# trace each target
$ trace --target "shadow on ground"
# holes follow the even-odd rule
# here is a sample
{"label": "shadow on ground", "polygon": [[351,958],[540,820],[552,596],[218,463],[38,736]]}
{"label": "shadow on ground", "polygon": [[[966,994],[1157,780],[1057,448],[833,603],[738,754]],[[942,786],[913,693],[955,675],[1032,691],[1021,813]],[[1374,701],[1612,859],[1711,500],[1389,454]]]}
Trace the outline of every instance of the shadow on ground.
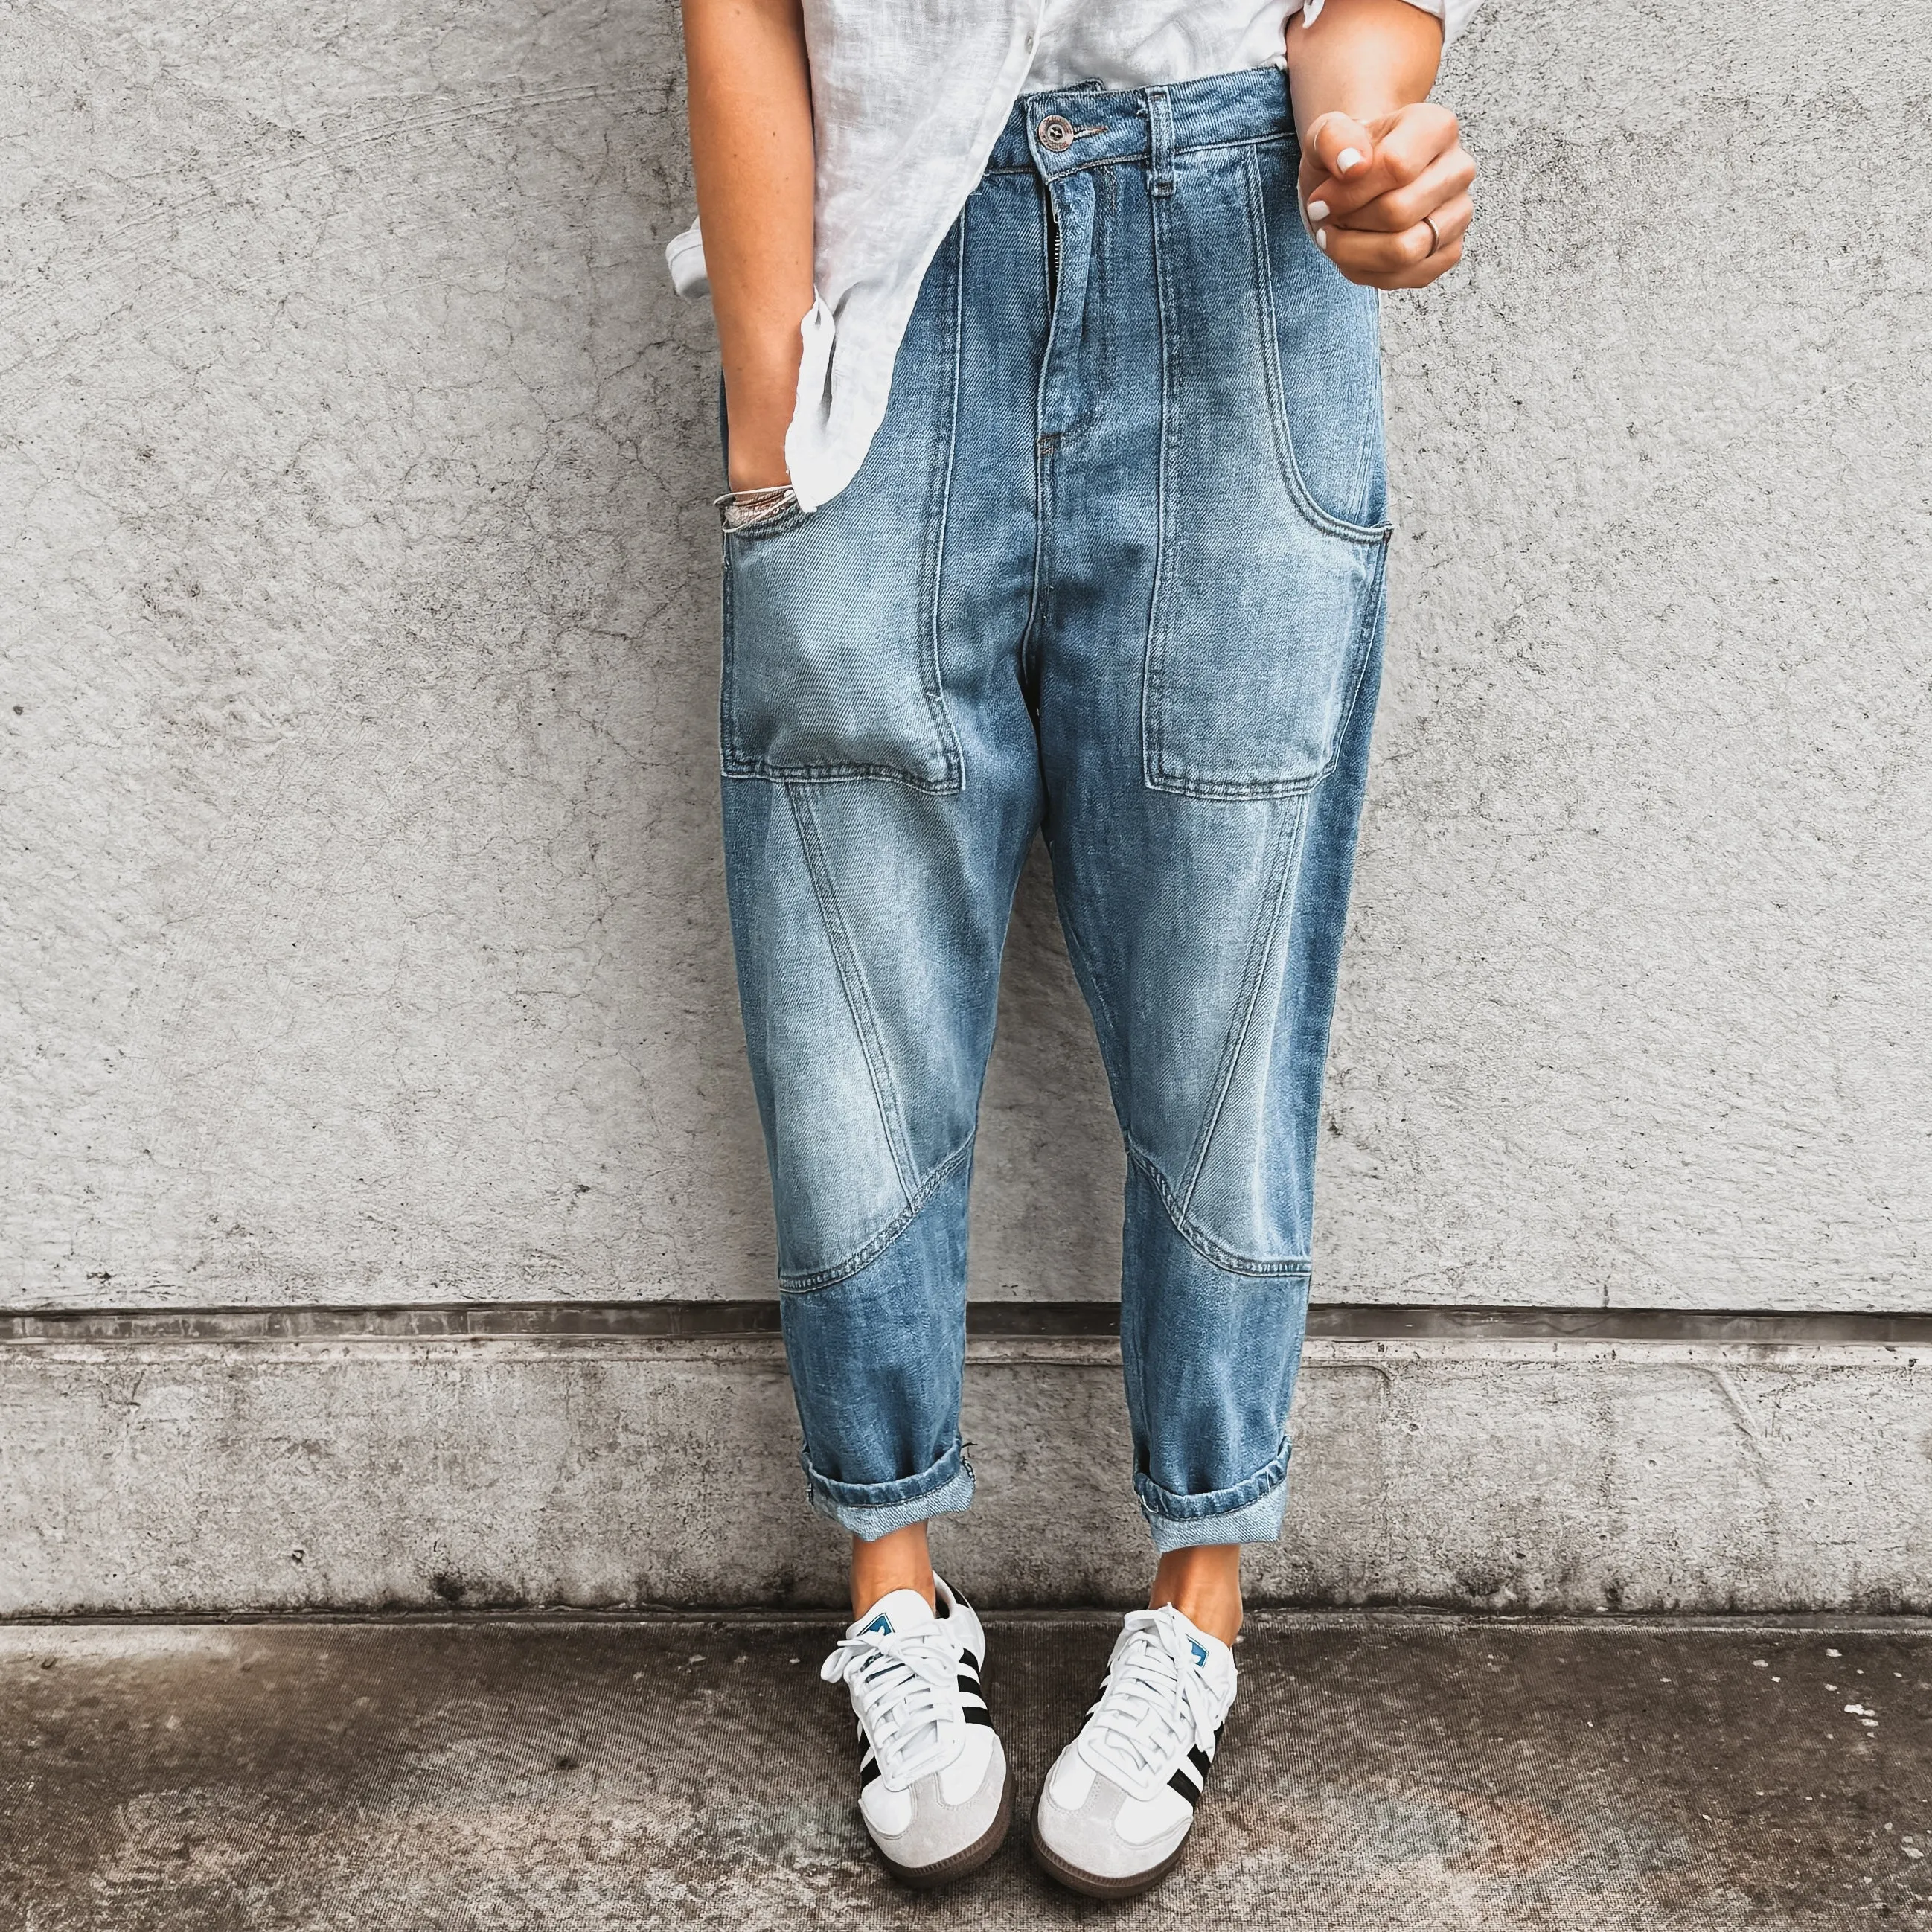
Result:
{"label": "shadow on ground", "polygon": [[[1310,1928],[1310,1932],[1729,1932],[1729,1928],[1932,1928],[1932,1625],[1577,1624],[1258,1616],[1239,1649],[1244,1684],[1188,1858],[1158,1894],[1121,1906],[1073,1900],[1035,1872],[1021,1822],[994,1866],[946,1894],[903,1892],[874,1864],[856,1820],[851,1734],[841,1698],[816,1679],[830,1624],[796,1618],[0,1627],[0,1923],[32,1932],[269,1932],[269,1929],[706,1928],[1040,1928],[1089,1923]],[[1045,1768],[1090,1700],[1112,1632],[1109,1618],[992,1617],[990,1693],[1029,1808]]]}

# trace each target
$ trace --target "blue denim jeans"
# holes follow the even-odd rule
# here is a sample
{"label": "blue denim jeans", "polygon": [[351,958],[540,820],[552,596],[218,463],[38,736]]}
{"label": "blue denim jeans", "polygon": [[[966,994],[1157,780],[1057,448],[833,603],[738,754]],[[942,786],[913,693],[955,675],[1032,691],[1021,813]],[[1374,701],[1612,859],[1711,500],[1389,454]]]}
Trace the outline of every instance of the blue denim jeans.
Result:
{"label": "blue denim jeans", "polygon": [[1288,1414],[1305,1322],[1319,1096],[1380,662],[1387,540],[1376,296],[1345,284],[1306,238],[1296,206],[1297,150],[1281,74],[1268,70],[1126,93],[1080,89],[1023,98],[926,277],[895,368],[889,413],[856,479],[812,514],[792,508],[726,535],[722,742],[727,867],[743,1018],[773,1179],[784,1327],[813,1504],[866,1539],[968,1504],[974,1483],[960,1439],[968,1191],[1004,937],[1023,857],[1043,831],[1069,952],[1092,1014],[1129,1158],[1120,1330],[1137,1494],[1158,1549],[1272,1539],[1284,1511]]}

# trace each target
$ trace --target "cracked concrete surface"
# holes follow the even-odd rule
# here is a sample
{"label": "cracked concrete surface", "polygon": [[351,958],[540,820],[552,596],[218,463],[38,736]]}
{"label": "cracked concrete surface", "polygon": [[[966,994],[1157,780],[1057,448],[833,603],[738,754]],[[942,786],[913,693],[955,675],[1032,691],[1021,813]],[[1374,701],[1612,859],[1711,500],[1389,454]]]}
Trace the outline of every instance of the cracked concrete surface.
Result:
{"label": "cracked concrete surface", "polygon": [[[184,0],[22,0],[0,19],[0,805],[8,837],[0,979],[0,1295],[16,1306],[760,1293],[772,1272],[762,1162],[738,1044],[716,847],[713,369],[706,313],[669,294],[660,245],[688,214],[672,6],[375,0],[322,10]],[[1324,1133],[1318,1274],[1331,1297],[1725,1307],[1924,1307],[1932,1211],[1924,606],[1932,417],[1923,346],[1932,174],[1848,189],[1846,157],[1896,152],[1932,104],[1932,45],[1908,0],[1721,2],[1693,14],[1493,0],[1446,80],[1486,169],[1470,268],[1452,289],[1387,304],[1392,442],[1400,500],[1390,671]],[[976,1292],[1104,1295],[1112,1285],[1120,1156],[1037,868],[1023,892],[980,1160]]]}
{"label": "cracked concrete surface", "polygon": [[705,1928],[769,1932],[805,1926],[1304,1925],[1343,1932],[1828,1932],[1932,1925],[1932,1634],[1925,1624],[1546,1624],[1411,1618],[1254,1618],[1238,1652],[1243,1681],[1186,1861],[1156,1894],[1124,1906],[1077,1902],[1040,1876],[1025,1850],[1025,1822],[1046,1768],[1090,1701],[1114,1626],[1105,1618],[993,1619],[988,1693],[1022,1786],[1019,1820],[994,1864],[936,1899],[900,1890],[872,1860],[857,1822],[850,1715],[814,1670],[837,1630],[832,1619],[0,1628],[0,1690],[11,1715],[0,1741],[0,1906],[22,1932],[359,1932],[396,1926]]}

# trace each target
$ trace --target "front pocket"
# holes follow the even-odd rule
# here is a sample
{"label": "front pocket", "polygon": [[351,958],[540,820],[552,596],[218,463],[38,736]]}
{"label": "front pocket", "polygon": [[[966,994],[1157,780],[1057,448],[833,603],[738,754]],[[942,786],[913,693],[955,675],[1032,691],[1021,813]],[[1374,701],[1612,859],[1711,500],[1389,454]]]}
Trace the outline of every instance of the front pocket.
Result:
{"label": "front pocket", "polygon": [[1381,619],[1386,536],[1364,541],[1322,533],[1286,504],[1266,505],[1257,494],[1240,505],[1224,504],[1219,518],[1185,514],[1164,531],[1159,587],[1148,650],[1143,712],[1144,781],[1156,789],[1231,799],[1294,796],[1316,785],[1333,766]]}
{"label": "front pocket", "polygon": [[[1273,196],[1285,192],[1295,223],[1292,142],[1184,156],[1173,195],[1154,204],[1162,340],[1162,405],[1160,554],[1146,656],[1142,719],[1144,779],[1153,788],[1209,797],[1289,796],[1312,789],[1332,766],[1381,622],[1386,546],[1374,310],[1318,255],[1277,260],[1270,247]],[[1283,335],[1322,345],[1329,358],[1283,383]],[[1314,458],[1320,500],[1296,454],[1304,438]],[[1284,332],[1276,317],[1286,304],[1294,326]]]}
{"label": "front pocket", "polygon": [[726,536],[721,728],[724,771],[730,776],[805,781],[884,778],[939,792],[958,790],[963,768],[940,687],[925,516],[914,514],[910,533],[853,516],[843,495],[819,510]]}
{"label": "front pocket", "polygon": [[720,742],[727,776],[782,781],[890,780],[936,793],[960,790],[964,763],[940,688],[937,618],[956,405],[961,231],[957,225],[929,270],[895,364],[887,412],[855,478],[829,502],[807,514],[794,503],[773,517],[725,533]]}

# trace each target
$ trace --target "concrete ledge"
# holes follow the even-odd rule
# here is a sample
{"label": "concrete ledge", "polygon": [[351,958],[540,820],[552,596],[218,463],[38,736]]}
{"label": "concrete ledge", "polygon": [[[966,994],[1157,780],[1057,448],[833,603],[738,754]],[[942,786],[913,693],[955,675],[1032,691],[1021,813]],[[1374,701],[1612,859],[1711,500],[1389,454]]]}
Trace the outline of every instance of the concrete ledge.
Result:
{"label": "concrete ledge", "polygon": [[[16,1616],[648,1605],[827,1605],[839,1599],[839,1539],[804,1508],[789,1393],[776,1340],[756,1303],[724,1313],[602,1310],[220,1310],[14,1315],[0,1344],[0,1614]],[[1294,1491],[1283,1542],[1250,1562],[1257,1603],[1328,1606],[1396,1604],[1546,1612],[1932,1612],[1932,1420],[1926,1318],[1331,1309],[1318,1311],[1295,1420]],[[1104,1304],[1044,1310],[996,1304],[976,1310],[966,1426],[982,1488],[972,1516],[943,1527],[942,1559],[984,1600],[1006,1606],[1127,1602],[1144,1586],[1149,1549],[1128,1490],[1126,1420]]]}

